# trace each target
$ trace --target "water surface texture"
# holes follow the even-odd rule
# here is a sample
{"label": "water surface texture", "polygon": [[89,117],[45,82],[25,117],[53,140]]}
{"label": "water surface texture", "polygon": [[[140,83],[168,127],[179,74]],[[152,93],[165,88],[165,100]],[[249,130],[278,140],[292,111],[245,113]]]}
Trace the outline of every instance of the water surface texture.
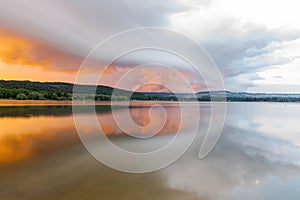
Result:
{"label": "water surface texture", "polygon": [[[189,111],[187,115],[181,116],[179,105],[175,103],[161,103],[164,107],[167,117],[163,127],[159,131],[152,142],[134,139],[125,134],[115,122],[109,105],[98,105],[96,109],[98,122],[103,132],[117,145],[130,151],[144,152],[165,145],[165,141],[169,141],[177,130],[188,131],[195,121],[195,106],[200,109],[200,128],[197,137],[192,145],[179,160],[170,166],[155,172],[143,174],[128,174],[111,169],[99,162],[90,155],[81,142],[75,128],[71,106],[4,106],[0,108],[0,199],[20,199],[24,200],[47,199],[92,199],[126,199],[130,200],[139,199],[162,199],[237,200],[241,199],[272,200],[281,199],[300,200],[300,142],[299,123],[300,103],[228,103],[227,108],[227,114],[224,129],[218,142],[213,150],[205,159],[199,160],[198,153],[203,137],[203,131],[207,129],[210,107],[210,103],[197,103],[189,104]],[[130,127],[130,123],[125,129],[142,135],[150,134],[154,130],[159,130],[154,124],[159,124],[164,113],[158,108],[153,110],[149,116],[149,104],[137,103],[129,108],[120,106],[115,112],[121,118],[128,109],[133,120],[140,128]],[[87,121],[93,117],[93,109],[82,109],[81,117]],[[99,130],[90,129],[91,134],[96,134]],[[183,120],[181,125],[181,117],[190,120]]]}

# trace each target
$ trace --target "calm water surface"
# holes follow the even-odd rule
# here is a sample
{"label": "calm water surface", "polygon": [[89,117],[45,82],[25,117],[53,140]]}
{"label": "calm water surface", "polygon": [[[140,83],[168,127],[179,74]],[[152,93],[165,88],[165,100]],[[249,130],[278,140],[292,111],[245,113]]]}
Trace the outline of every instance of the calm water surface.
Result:
{"label": "calm water surface", "polygon": [[[180,125],[181,117],[185,119],[181,125],[182,130],[188,130],[195,122],[195,107],[200,108],[200,129],[195,141],[186,153],[174,164],[160,171],[144,174],[129,174],[116,171],[105,166],[93,158],[83,146],[76,131],[72,114],[72,106],[0,106],[0,199],[10,200],[19,199],[25,200],[46,199],[126,199],[130,200],[141,199],[181,199],[188,200],[192,199],[225,200],[255,199],[274,200],[279,199],[300,200],[300,141],[299,122],[300,104],[296,103],[285,104],[279,103],[229,103],[227,107],[226,123],[220,139],[208,158],[201,160],[197,158],[204,131],[207,127],[207,122],[209,118],[210,104],[206,103],[199,103],[189,104],[189,112],[182,117],[177,103],[162,103],[168,116],[164,125],[156,136],[156,142],[147,143],[147,139],[141,143],[127,136],[115,123],[110,107],[106,105],[100,105],[96,107],[98,121],[104,133],[116,144],[131,151],[147,151],[151,148],[155,149],[174,136]],[[149,117],[149,103],[135,103],[129,110],[132,119],[139,127],[132,127],[128,124],[127,130],[143,135],[150,134],[157,129],[156,124],[160,124],[162,116],[161,108],[154,109]],[[83,109],[80,116],[87,121],[93,117],[92,110]],[[115,114],[122,118],[129,109],[120,105]],[[98,132],[90,128],[91,133]]]}

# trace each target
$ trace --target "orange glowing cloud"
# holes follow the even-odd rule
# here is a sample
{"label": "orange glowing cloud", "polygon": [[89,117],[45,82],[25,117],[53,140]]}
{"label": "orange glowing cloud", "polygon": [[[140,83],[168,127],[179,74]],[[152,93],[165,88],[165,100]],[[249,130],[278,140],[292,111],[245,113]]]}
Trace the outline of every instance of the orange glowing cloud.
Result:
{"label": "orange glowing cloud", "polygon": [[74,82],[75,77],[78,69],[83,60],[83,57],[71,55],[65,52],[55,49],[50,46],[28,37],[14,33],[2,30],[0,33],[0,79],[12,80],[16,80],[47,81]]}
{"label": "orange glowing cloud", "polygon": [[[0,31],[0,79],[15,80],[49,81],[74,82],[76,73],[84,58],[79,56],[69,54],[63,51],[54,48],[32,38],[5,31]],[[173,70],[160,66],[149,66],[137,67],[125,65],[117,66],[110,66],[106,68],[97,61],[89,60],[89,68],[83,73],[94,75],[103,74],[99,84],[126,89],[126,90],[160,92],[183,92],[198,91],[204,88],[201,84],[197,83],[198,76],[189,71],[181,69]],[[120,79],[128,79],[120,85],[117,84]]]}
{"label": "orange glowing cloud", "polygon": [[141,86],[140,86],[137,88],[135,88],[135,91],[140,92],[148,91],[163,92],[172,92],[171,90],[164,86],[156,83],[149,83],[145,84]]}
{"label": "orange glowing cloud", "polygon": [[33,43],[20,38],[18,38],[11,36],[0,34],[0,58],[4,63],[11,64],[29,65],[34,66],[46,65],[49,64],[49,61],[45,59],[37,59],[32,55],[31,54],[35,51],[35,47]]}
{"label": "orange glowing cloud", "polygon": [[144,66],[140,67],[122,66],[110,66],[102,73],[103,75],[100,80],[99,84],[133,91],[144,92],[172,92],[176,93],[181,92],[196,92],[200,90],[205,89],[205,84],[203,84],[201,77],[195,73],[186,70],[180,69],[174,69],[168,68],[161,66]]}
{"label": "orange glowing cloud", "polygon": [[134,67],[128,66],[109,66],[105,68],[102,72],[103,75],[108,75],[119,72],[120,70],[122,73],[126,73],[132,69]]}
{"label": "orange glowing cloud", "polygon": [[31,66],[39,67],[46,71],[49,70],[68,72],[76,72],[83,59],[81,57],[68,54],[59,50],[53,48],[48,45],[42,43],[33,39],[13,33],[4,32],[0,32],[0,60],[4,63],[8,65],[12,65]]}
{"label": "orange glowing cloud", "polygon": [[74,74],[70,73],[51,71],[46,71],[43,69],[39,67],[35,67],[22,65],[8,65],[0,61],[0,79],[11,80],[23,80],[40,81],[44,81],[57,82],[55,81],[64,82],[74,82]]}

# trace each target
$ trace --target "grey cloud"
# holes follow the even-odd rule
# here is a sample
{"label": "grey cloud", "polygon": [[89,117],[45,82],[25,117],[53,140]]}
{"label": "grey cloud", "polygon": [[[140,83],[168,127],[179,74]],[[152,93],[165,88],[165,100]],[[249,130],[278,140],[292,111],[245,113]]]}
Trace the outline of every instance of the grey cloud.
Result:
{"label": "grey cloud", "polygon": [[245,72],[247,73],[243,74],[242,73],[236,76],[225,77],[225,88],[230,88],[230,90],[235,91],[244,91],[248,88],[250,87],[254,87],[256,85],[252,82],[255,80],[262,80],[262,79],[257,73],[253,72]]}
{"label": "grey cloud", "polygon": [[118,2],[120,3],[121,10],[124,14],[123,16],[135,23],[138,27],[153,26],[166,26],[168,22],[167,20],[168,14],[169,14],[182,11],[186,8],[184,8],[178,5],[173,1],[172,0],[162,1],[157,0],[151,1],[143,1],[143,3],[142,4],[140,0],[123,0]]}
{"label": "grey cloud", "polygon": [[245,73],[256,72],[261,69],[268,66],[282,64],[290,62],[293,58],[286,58],[279,55],[279,57],[272,57],[276,49],[269,49],[268,46],[273,42],[279,42],[295,40],[300,36],[300,32],[287,32],[287,30],[269,30],[264,27],[252,25],[252,28],[245,31],[244,28],[237,29],[233,26],[236,22],[233,18],[232,21],[227,20],[221,24],[227,24],[226,32],[222,31],[223,26],[217,27],[211,35],[212,39],[202,41],[203,42],[208,51],[222,72],[225,77],[230,77]]}
{"label": "grey cloud", "polygon": [[[227,87],[231,90],[245,90],[249,87],[254,85],[252,81],[261,79],[254,73],[263,70],[268,67],[285,64],[290,62],[297,58],[293,57],[288,57],[275,52],[281,47],[269,47],[275,42],[281,43],[282,42],[295,40],[300,37],[300,31],[283,29],[270,30],[267,28],[259,25],[251,24],[244,24],[237,19],[226,19],[224,20],[220,20],[218,24],[213,27],[208,37],[202,38],[202,42],[217,65],[222,73]],[[242,75],[248,78],[246,83],[238,80],[238,76]]]}
{"label": "grey cloud", "polygon": [[180,7],[169,1],[143,1],[143,3],[135,0],[129,1],[118,0],[108,1],[101,0],[73,1],[68,0],[58,1],[44,1],[42,4],[40,1],[32,0],[30,1],[2,1],[0,9],[0,20],[2,28],[8,28],[23,33],[32,37],[37,38],[50,46],[63,50],[76,55],[85,56],[95,45],[112,35],[131,28],[137,28],[143,26],[165,26],[167,14],[181,9]]}

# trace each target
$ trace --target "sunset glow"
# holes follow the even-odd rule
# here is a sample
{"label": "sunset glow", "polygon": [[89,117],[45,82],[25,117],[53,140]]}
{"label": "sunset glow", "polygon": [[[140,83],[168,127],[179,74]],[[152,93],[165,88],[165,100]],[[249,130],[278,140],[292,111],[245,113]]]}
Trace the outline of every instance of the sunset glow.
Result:
{"label": "sunset glow", "polygon": [[[48,46],[44,46],[39,43],[24,37],[19,37],[12,35],[4,34],[0,34],[0,75],[1,73],[0,79],[9,80],[25,80],[45,82],[68,82],[73,83],[76,77],[76,68],[78,68],[84,59],[79,57],[67,55]],[[140,91],[171,92],[168,88],[160,86],[157,84],[148,83],[154,80],[161,84],[176,84],[177,80],[170,77],[174,76],[174,72],[170,72],[162,67],[155,67],[155,70],[150,70],[146,67],[142,67],[141,69],[135,72],[133,76],[139,80],[138,85],[130,84],[130,87],[120,88],[129,90]],[[105,68],[104,66],[99,66],[99,69],[94,70],[103,76],[99,84],[115,87],[116,82],[125,74],[132,70],[136,66],[109,66]],[[198,78],[188,71],[181,70],[182,76],[184,76],[188,79],[196,79]],[[202,88],[200,84],[192,84],[192,88],[198,91]],[[166,83],[165,80],[169,80],[170,82]],[[182,89],[182,93],[186,90]]]}

